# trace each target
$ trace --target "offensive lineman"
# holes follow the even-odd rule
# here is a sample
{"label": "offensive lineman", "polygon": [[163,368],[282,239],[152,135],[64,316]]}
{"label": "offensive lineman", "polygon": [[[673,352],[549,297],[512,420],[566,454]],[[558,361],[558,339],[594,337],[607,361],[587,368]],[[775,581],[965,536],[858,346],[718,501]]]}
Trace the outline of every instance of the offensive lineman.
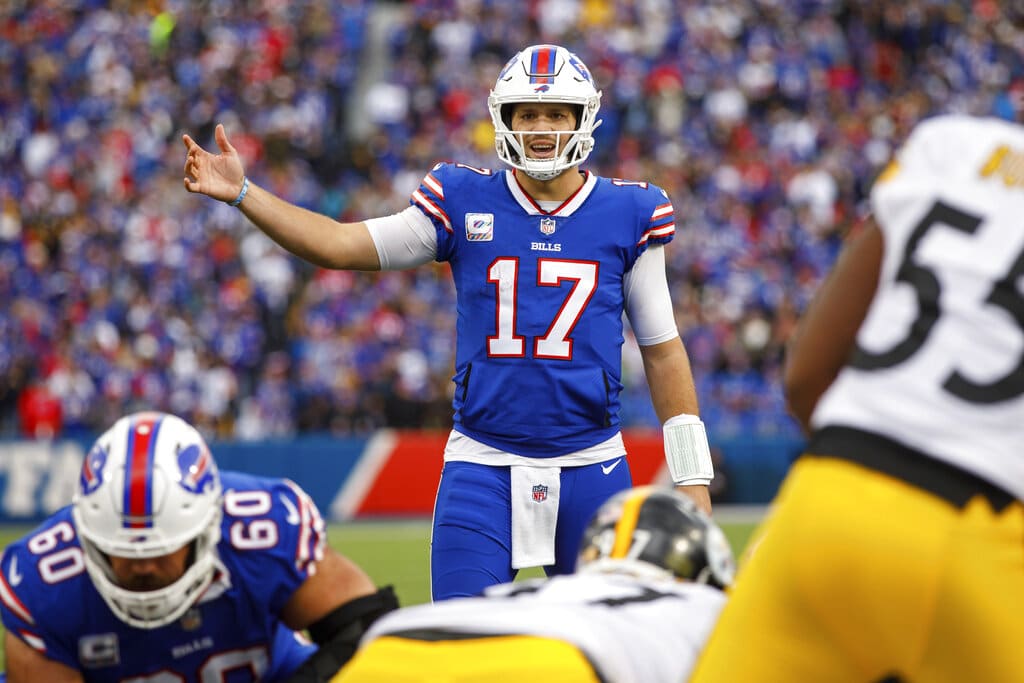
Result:
{"label": "offensive lineman", "polygon": [[[4,627],[7,683],[135,683],[234,681],[313,683],[325,681],[351,656],[366,625],[398,605],[390,587],[378,591],[362,570],[326,545],[325,525],[313,501],[294,482],[219,470],[208,447],[194,427],[172,415],[152,412],[124,416],[96,441],[84,460],[74,501],[23,538],[7,547],[0,559],[0,612]],[[297,632],[308,628],[315,645]]]}

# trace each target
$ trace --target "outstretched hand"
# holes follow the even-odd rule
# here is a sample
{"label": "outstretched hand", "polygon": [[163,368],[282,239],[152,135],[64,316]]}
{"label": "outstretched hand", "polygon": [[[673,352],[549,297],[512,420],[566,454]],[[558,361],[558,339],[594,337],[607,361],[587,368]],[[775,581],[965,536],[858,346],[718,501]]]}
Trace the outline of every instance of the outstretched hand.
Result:
{"label": "outstretched hand", "polygon": [[189,192],[204,194],[213,198],[230,202],[238,196],[243,184],[244,172],[241,160],[236,150],[231,144],[222,124],[217,124],[215,131],[215,140],[220,150],[220,154],[212,154],[204,149],[187,134],[183,134],[182,139],[187,151],[184,169],[184,186]]}

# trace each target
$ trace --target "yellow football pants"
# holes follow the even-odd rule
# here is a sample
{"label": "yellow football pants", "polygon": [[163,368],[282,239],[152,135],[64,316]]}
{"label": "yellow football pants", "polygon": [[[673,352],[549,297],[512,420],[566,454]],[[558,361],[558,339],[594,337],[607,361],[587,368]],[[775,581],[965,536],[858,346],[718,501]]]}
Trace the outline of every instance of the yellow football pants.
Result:
{"label": "yellow football pants", "polygon": [[563,641],[529,636],[500,636],[431,641],[384,636],[369,643],[332,679],[330,683],[522,683],[526,681],[557,681],[561,683],[600,683],[588,661],[577,648]]}
{"label": "yellow football pants", "polygon": [[897,682],[920,683],[1024,682],[1024,506],[1017,500],[997,511],[979,494],[960,507],[903,481],[846,460],[814,456],[801,458],[793,467],[740,572],[727,604],[691,681],[698,683],[778,682],[853,683]]}

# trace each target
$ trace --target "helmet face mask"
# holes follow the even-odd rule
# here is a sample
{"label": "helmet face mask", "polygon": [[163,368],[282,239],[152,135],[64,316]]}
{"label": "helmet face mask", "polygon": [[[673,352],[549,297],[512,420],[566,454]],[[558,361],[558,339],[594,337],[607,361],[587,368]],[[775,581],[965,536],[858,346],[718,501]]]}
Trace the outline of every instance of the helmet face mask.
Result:
{"label": "helmet face mask", "polygon": [[731,584],[735,573],[735,561],[728,541],[718,526],[684,495],[674,490],[646,486],[626,490],[614,495],[598,509],[584,534],[577,562],[577,572],[623,573],[641,577],[680,580],[706,584],[722,589]]}
{"label": "helmet face mask", "polygon": [[[180,418],[160,413],[139,413],[123,417],[97,440],[85,458],[71,513],[84,551],[86,568],[95,586],[115,615],[131,626],[146,629],[157,628],[178,619],[212,582],[218,562],[216,548],[220,535],[222,489],[219,474],[211,454],[200,434]],[[189,559],[183,575],[168,585],[155,590],[130,590],[120,585],[110,561],[111,556],[130,560],[162,557],[190,545]]]}
{"label": "helmet face mask", "polygon": [[[602,123],[596,118],[599,110],[601,94],[596,88],[589,70],[577,56],[562,47],[551,45],[536,45],[524,49],[509,61],[502,70],[488,98],[488,106],[495,130],[496,155],[504,162],[538,180],[549,180],[582,163],[587,159],[594,146],[593,131]],[[537,130],[513,130],[511,112],[514,105],[519,103],[553,103],[569,105],[576,115],[576,125],[573,131],[549,132],[556,138],[556,152],[552,158],[532,158],[527,154],[525,136],[542,132]]]}

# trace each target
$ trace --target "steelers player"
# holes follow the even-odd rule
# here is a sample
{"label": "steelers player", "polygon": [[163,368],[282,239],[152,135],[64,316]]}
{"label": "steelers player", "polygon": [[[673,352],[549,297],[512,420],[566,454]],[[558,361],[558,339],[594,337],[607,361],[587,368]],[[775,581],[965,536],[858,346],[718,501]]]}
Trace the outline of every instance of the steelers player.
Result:
{"label": "steelers player", "polygon": [[790,348],[785,377],[788,404],[811,436],[806,454],[793,466],[694,675],[697,683],[748,681],[911,682],[1024,681],[1024,471],[1024,127],[994,119],[946,115],[921,122],[871,191],[872,220],[849,244],[805,315]]}

